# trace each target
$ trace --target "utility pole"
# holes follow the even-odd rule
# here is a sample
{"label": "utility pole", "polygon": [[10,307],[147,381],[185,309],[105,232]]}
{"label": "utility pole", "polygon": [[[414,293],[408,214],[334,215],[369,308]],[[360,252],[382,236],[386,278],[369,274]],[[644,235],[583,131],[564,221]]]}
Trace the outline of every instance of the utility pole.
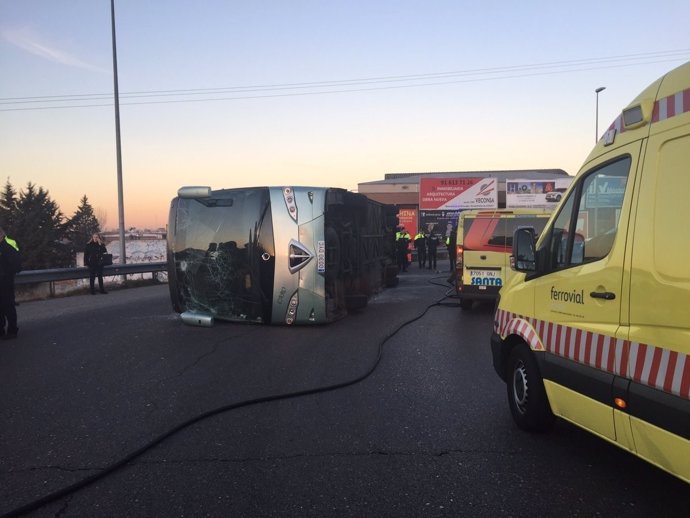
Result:
{"label": "utility pole", "polygon": [[118,197],[118,217],[120,248],[120,263],[125,265],[126,261],[125,231],[124,212],[123,189],[122,166],[119,101],[119,93],[117,63],[115,17],[114,0],[111,0],[112,51],[113,55],[114,98],[115,113],[116,149],[117,171]]}
{"label": "utility pole", "polygon": [[599,138],[598,132],[598,128],[599,114],[598,116],[599,108],[598,110],[599,103],[598,98],[599,100],[599,93],[603,91],[607,87],[600,87],[596,89],[595,88],[596,100],[596,105],[595,126],[595,143],[597,143]]}

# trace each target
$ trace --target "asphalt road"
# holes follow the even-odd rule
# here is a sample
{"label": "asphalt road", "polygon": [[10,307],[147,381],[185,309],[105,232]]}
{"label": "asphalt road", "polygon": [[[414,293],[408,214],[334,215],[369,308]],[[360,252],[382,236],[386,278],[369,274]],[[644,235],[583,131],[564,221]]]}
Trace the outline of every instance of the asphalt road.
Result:
{"label": "asphalt road", "polygon": [[687,516],[690,486],[574,426],[560,421],[550,434],[534,435],[517,430],[509,416],[504,385],[493,372],[489,344],[493,308],[484,306],[463,313],[446,294],[443,277],[411,268],[398,285],[374,298],[366,310],[328,326],[292,328],[217,323],[213,328],[187,327],[171,312],[166,285],[25,303],[18,307],[20,331],[18,340],[0,342],[0,515],[97,473],[181,423],[203,413],[240,402],[339,384],[362,377],[374,366],[382,340],[436,302],[423,317],[407,325],[383,345],[381,360],[371,375],[352,385],[323,393],[250,405],[212,416],[182,430],[124,466],[80,490],[31,512],[30,516],[91,517],[224,516],[235,517],[600,516]]}

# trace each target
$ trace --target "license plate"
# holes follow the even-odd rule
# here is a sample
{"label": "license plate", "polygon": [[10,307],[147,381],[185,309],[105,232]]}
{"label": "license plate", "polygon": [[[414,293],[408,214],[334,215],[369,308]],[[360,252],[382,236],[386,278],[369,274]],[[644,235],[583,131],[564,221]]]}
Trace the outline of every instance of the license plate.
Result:
{"label": "license plate", "polygon": [[317,271],[320,273],[324,273],[326,269],[325,264],[326,264],[325,257],[325,241],[317,241]]}

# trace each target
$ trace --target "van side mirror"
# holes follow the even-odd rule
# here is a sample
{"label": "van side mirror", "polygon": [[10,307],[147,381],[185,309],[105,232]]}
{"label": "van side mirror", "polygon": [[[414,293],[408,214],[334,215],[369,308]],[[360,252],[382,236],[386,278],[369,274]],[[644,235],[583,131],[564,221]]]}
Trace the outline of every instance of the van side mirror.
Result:
{"label": "van side mirror", "polygon": [[511,265],[514,270],[521,272],[536,272],[535,248],[536,236],[533,228],[527,227],[515,229],[513,240],[513,245],[512,250]]}

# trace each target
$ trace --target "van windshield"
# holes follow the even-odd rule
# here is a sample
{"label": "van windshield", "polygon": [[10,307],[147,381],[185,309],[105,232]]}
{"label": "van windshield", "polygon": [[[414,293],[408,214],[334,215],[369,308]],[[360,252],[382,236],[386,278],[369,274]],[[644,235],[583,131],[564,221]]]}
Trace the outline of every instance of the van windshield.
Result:
{"label": "van windshield", "polygon": [[529,227],[534,229],[536,235],[540,234],[548,221],[548,217],[542,217],[523,215],[521,216],[499,218],[494,216],[464,218],[463,229],[463,247],[465,251],[491,251],[505,253],[510,253],[512,249],[513,234],[516,229],[524,227]]}

